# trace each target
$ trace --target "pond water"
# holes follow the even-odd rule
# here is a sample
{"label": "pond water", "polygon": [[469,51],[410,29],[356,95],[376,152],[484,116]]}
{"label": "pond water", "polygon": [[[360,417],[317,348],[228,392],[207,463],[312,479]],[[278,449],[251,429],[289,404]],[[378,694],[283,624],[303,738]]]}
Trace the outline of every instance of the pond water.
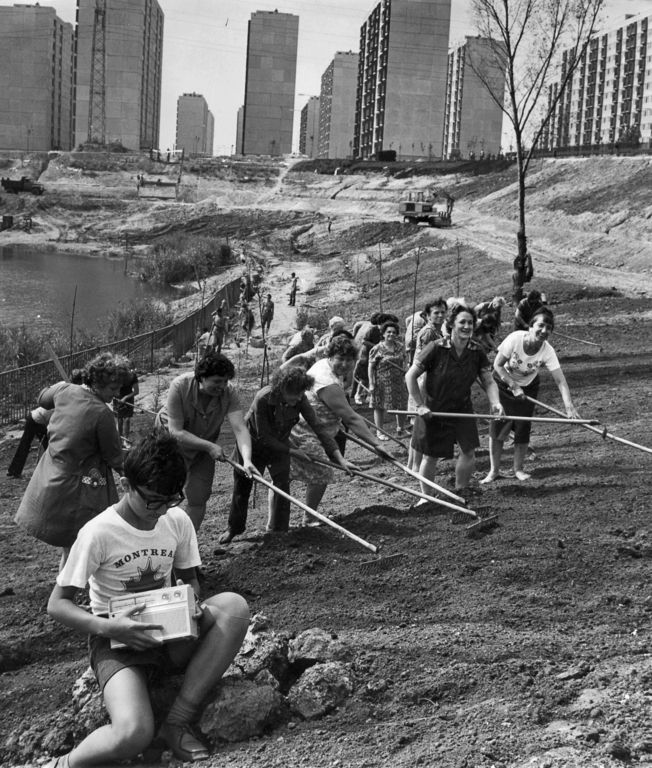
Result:
{"label": "pond water", "polygon": [[17,325],[23,322],[34,327],[70,329],[74,294],[77,286],[74,323],[76,328],[86,327],[95,333],[106,325],[108,315],[120,302],[127,303],[133,298],[147,296],[174,298],[173,289],[139,281],[125,272],[125,263],[123,259],[81,255],[54,251],[36,250],[22,246],[0,247],[0,325]]}

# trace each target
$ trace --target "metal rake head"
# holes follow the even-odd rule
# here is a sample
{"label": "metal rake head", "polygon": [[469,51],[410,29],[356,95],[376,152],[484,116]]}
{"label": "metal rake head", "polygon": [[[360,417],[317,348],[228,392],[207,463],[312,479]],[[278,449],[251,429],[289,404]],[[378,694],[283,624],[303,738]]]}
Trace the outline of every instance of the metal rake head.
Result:
{"label": "metal rake head", "polygon": [[470,537],[482,531],[495,527],[498,522],[498,515],[492,514],[492,510],[488,507],[481,507],[475,510],[478,519],[470,525],[465,528],[468,537]]}
{"label": "metal rake head", "polygon": [[402,552],[384,557],[380,557],[373,560],[365,561],[359,564],[360,571],[363,573],[375,573],[387,571],[399,566],[405,558],[405,556]]}

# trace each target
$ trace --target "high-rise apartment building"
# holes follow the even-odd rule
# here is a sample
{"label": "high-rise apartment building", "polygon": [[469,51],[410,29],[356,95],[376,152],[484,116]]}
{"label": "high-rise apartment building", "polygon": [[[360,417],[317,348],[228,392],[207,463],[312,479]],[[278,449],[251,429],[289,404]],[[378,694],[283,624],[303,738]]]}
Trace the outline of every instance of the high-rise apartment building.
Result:
{"label": "high-rise apartment building", "polygon": [[[497,53],[502,50],[498,41],[477,37],[466,37],[463,43],[449,52],[444,127],[443,151],[444,157],[467,156],[472,152],[477,158],[481,155],[498,154],[501,144],[503,113],[501,107],[491,95],[495,94],[503,104],[506,78],[506,72]],[[477,75],[481,72],[483,80]]]}
{"label": "high-rise apartment building", "polygon": [[258,11],[253,13],[249,22],[248,33],[242,154],[278,155],[291,153],[293,127],[299,16],[285,13]]}
{"label": "high-rise apartment building", "polygon": [[437,157],[442,155],[443,121],[451,9],[451,0],[381,0],[361,28],[353,153],[355,157],[368,157],[382,150],[393,150],[403,158]]}
{"label": "high-rise apartment building", "polygon": [[331,159],[353,157],[353,141],[356,111],[356,98],[359,55],[350,51],[336,53],[334,58],[323,74],[321,80],[319,142],[319,157]]}
{"label": "high-rise apartment building", "polygon": [[213,143],[214,121],[205,99],[202,95],[194,93],[188,93],[178,97],[177,108],[176,139],[176,150],[183,149],[186,155],[213,155]]}
{"label": "high-rise apartment building", "polygon": [[316,96],[312,96],[301,111],[299,149],[300,153],[306,155],[311,158],[316,158],[318,154],[319,126],[320,118],[320,98]]}
{"label": "high-rise apartment building", "polygon": [[53,8],[27,5],[0,6],[0,149],[41,150],[71,150],[73,140],[72,123],[73,117],[73,27],[59,18]]}
{"label": "high-rise apartment building", "polygon": [[235,154],[242,154],[243,133],[244,111],[244,105],[238,109],[237,116],[236,133]]}
{"label": "high-rise apartment building", "polygon": [[[630,138],[638,131],[643,142],[652,140],[652,41],[648,35],[652,25],[652,13],[645,12],[640,14],[627,16],[624,24],[611,27],[592,38],[586,51],[563,94],[543,137],[542,144],[552,149],[584,145],[613,143]],[[559,83],[553,83],[549,90],[549,104],[559,91]],[[563,52],[562,73],[567,70],[571,52]]]}
{"label": "high-rise apartment building", "polygon": [[75,143],[79,145],[90,140],[106,143],[117,142],[132,150],[158,148],[159,142],[164,15],[157,0],[77,0],[75,131]]}

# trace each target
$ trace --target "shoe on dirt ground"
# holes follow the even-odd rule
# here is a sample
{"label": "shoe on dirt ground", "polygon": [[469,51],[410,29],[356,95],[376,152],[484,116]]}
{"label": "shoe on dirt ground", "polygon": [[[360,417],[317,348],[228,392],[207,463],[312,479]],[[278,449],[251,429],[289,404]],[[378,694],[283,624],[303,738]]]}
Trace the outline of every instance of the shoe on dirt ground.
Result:
{"label": "shoe on dirt ground", "polygon": [[177,725],[164,722],[159,731],[158,735],[166,744],[173,753],[175,757],[184,762],[194,762],[208,759],[210,752],[208,748],[194,730],[192,725],[188,723],[180,725]]}

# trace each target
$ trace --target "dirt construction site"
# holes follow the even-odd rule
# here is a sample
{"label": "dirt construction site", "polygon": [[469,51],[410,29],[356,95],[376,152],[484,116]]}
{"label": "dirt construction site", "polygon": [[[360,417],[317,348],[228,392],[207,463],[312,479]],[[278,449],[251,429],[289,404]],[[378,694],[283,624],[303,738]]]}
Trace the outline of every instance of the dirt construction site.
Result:
{"label": "dirt construction site", "polygon": [[[565,424],[535,424],[526,482],[513,477],[511,449],[504,451],[502,480],[480,486],[489,467],[487,422],[480,422],[481,443],[472,484],[482,493],[473,504],[497,515],[497,525],[471,537],[437,504],[414,507],[415,498],[368,480],[339,475],[327,491],[319,510],[393,559],[392,568],[365,569],[371,553],[328,527],[301,528],[301,511],[294,510],[288,535],[266,535],[267,500],[260,488],[251,502],[247,532],[226,546],[216,542],[227,523],[233,471],[219,463],[208,513],[198,538],[204,567],[203,594],[235,590],[286,640],[318,627],[350,648],[351,690],[322,717],[304,718],[291,708],[258,734],[242,741],[217,740],[207,766],[304,767],[599,768],[652,762],[652,590],[651,453],[652,443],[652,160],[641,157],[536,161],[528,178],[528,232],[535,273],[532,286],[546,293],[556,321],[553,343],[580,416],[599,421],[597,432]],[[264,293],[271,292],[277,306],[268,341],[268,368],[262,351],[234,335],[227,353],[234,361],[244,407],[282,356],[300,311],[323,325],[331,315],[342,315],[349,327],[381,308],[403,318],[435,296],[464,296],[472,305],[497,295],[510,297],[517,213],[516,178],[513,167],[428,175],[405,168],[325,175],[279,163],[214,162],[185,169],[178,203],[138,200],[135,176],[154,173],[150,165],[95,169],[65,155],[29,170],[47,188],[43,197],[1,196],[0,214],[32,215],[33,232],[0,232],[0,243],[120,256],[125,233],[134,245],[135,257],[162,234],[191,231],[229,240],[244,267],[262,266]],[[0,438],[0,609],[0,766],[38,766],[67,751],[82,734],[72,689],[88,667],[85,639],[49,619],[45,608],[58,570],[59,552],[25,535],[12,521],[38,456],[35,448],[20,479],[5,476],[20,431],[9,429]],[[435,229],[403,223],[397,212],[403,194],[435,185],[456,196],[452,228]],[[164,401],[169,381],[193,364],[184,361],[142,379],[138,405],[153,411]],[[346,456],[377,477],[417,489],[416,480],[349,441]],[[551,376],[543,372],[539,400],[558,408],[563,406]],[[291,271],[300,277],[297,308],[286,306]],[[436,481],[450,488],[454,462],[441,462]],[[181,765],[161,750],[147,758],[156,765]],[[486,395],[474,388],[474,409],[487,413]],[[136,435],[152,424],[144,412],[133,420]],[[408,454],[396,443],[385,444],[403,464]],[[503,336],[511,330],[509,304],[504,311]],[[219,439],[227,450],[234,442],[227,428]],[[305,486],[292,484],[292,494],[303,500]],[[189,297],[178,309],[186,312],[197,298]],[[622,437],[640,447],[615,442],[607,435]]]}

